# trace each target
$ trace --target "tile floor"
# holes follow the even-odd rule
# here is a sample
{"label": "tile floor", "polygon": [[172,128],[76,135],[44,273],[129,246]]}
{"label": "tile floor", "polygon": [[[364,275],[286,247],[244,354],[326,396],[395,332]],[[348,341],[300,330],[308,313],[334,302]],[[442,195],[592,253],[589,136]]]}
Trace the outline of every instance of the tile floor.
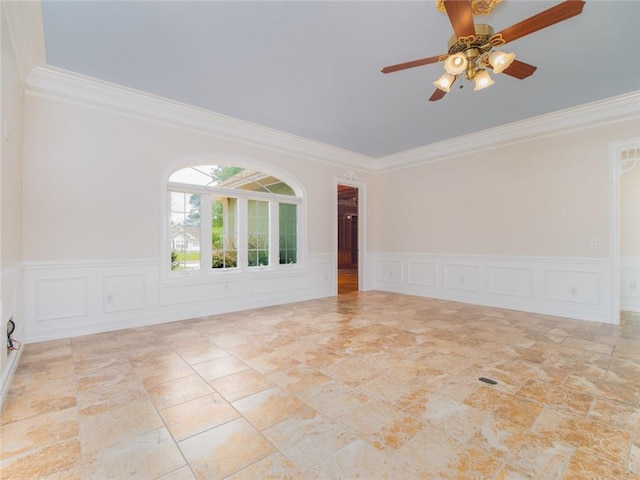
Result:
{"label": "tile floor", "polygon": [[[19,479],[259,479],[596,479],[640,478],[640,314],[623,314],[623,325],[615,326],[380,292],[370,292],[43,343],[26,345],[2,413],[1,479]],[[495,378],[497,385],[481,383],[479,377]]]}

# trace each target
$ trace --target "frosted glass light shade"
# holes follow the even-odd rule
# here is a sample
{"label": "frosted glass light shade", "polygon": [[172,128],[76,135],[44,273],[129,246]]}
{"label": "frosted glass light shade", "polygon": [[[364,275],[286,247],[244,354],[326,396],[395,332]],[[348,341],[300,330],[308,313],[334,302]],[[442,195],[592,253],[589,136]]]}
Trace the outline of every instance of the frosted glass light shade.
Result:
{"label": "frosted glass light shade", "polygon": [[441,90],[445,92],[450,92],[450,87],[455,79],[454,75],[448,73],[444,73],[437,81],[433,82],[434,86]]}
{"label": "frosted glass light shade", "polygon": [[491,78],[486,70],[480,70],[474,78],[475,80],[475,84],[474,91],[481,90],[490,86],[495,83]]}
{"label": "frosted glass light shade", "polygon": [[509,67],[515,58],[515,53],[505,53],[501,51],[493,51],[489,56],[489,61],[493,68],[493,72],[496,74],[502,73],[505,69]]}
{"label": "frosted glass light shade", "polygon": [[455,54],[448,57],[445,61],[444,67],[446,72],[452,75],[457,75],[465,71],[468,65],[468,61],[464,53],[460,52]]}

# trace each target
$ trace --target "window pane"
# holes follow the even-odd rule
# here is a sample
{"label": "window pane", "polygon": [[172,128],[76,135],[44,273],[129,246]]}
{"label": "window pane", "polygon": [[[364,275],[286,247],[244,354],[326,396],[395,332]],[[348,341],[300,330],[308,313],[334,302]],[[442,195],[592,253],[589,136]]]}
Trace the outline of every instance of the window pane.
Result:
{"label": "window pane", "polygon": [[210,186],[218,186],[231,178],[242,175],[243,168],[230,166],[204,165],[184,168],[173,173],[169,179],[170,182],[175,182],[195,185]]}
{"label": "window pane", "polygon": [[185,168],[174,172],[169,179],[170,182],[174,182],[187,184],[216,187],[295,196],[295,191],[287,184],[280,179],[271,175],[255,170],[245,169],[241,167],[214,165],[202,165]]}
{"label": "window pane", "polygon": [[269,220],[269,202],[265,201],[251,200],[247,200],[248,212],[248,265],[251,267],[269,265],[269,234],[268,230]]}
{"label": "window pane", "polygon": [[296,205],[280,203],[279,206],[279,264],[290,264],[297,263],[297,209]]}
{"label": "window pane", "polygon": [[171,203],[170,214],[171,254],[171,269],[175,271],[196,270],[200,269],[200,195],[180,192],[170,192]]}
{"label": "window pane", "polygon": [[212,268],[237,268],[237,199],[225,197],[212,198],[212,232],[211,236],[212,246]]}

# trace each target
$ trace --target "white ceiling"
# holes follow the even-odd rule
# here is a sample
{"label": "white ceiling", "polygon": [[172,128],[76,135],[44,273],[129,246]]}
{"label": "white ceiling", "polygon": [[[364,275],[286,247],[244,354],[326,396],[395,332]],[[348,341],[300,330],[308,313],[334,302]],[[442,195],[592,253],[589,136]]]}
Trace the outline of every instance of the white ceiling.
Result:
{"label": "white ceiling", "polygon": [[[320,1],[312,2],[290,1],[64,1],[42,0],[46,60],[48,64],[213,111],[367,155],[379,157],[640,89],[640,1],[587,1],[582,14],[508,44],[502,50],[515,52],[518,59],[539,67],[531,77],[521,81],[505,75],[494,76],[495,86],[475,93],[472,84],[464,81],[438,102],[427,102],[434,89],[431,83],[442,74],[442,63],[384,75],[379,71],[383,66],[445,53],[452,28],[446,15],[436,10],[434,1]],[[490,16],[475,17],[476,23],[489,23],[498,31],[560,2],[504,0]]]}

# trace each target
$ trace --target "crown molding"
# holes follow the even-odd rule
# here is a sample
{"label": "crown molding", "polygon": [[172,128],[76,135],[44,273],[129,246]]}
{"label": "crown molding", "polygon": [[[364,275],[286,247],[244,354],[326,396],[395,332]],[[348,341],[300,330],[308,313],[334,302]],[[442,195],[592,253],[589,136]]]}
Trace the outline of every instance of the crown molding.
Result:
{"label": "crown molding", "polygon": [[342,167],[346,165],[363,170],[370,170],[371,157],[359,154],[343,149],[228,116],[161,97],[49,66],[34,68],[26,78],[26,91],[28,95],[45,97],[90,107],[102,109],[158,123],[198,132],[218,138],[257,146],[289,154],[299,155],[319,161]]}
{"label": "crown molding", "polygon": [[7,27],[22,79],[36,67],[46,63],[41,4],[40,0],[26,1],[6,1],[2,0],[1,5],[2,16],[6,19]]}
{"label": "crown molding", "polygon": [[336,166],[353,168],[370,173],[381,173],[420,164],[445,160],[463,155],[501,147],[548,136],[595,127],[599,125],[640,118],[640,90],[630,93],[535,117],[517,122],[378,158],[371,157],[196,107],[49,66],[40,66],[33,69],[26,78],[26,90],[28,95],[39,96],[111,111],[163,124],[198,132],[218,138],[257,146],[288,154],[297,155]]}
{"label": "crown molding", "polygon": [[535,117],[494,128],[401,152],[376,159],[371,167],[377,173],[415,165],[445,160],[463,155],[515,144],[538,138],[591,128],[600,125],[633,119],[640,119],[640,90],[633,92]]}

